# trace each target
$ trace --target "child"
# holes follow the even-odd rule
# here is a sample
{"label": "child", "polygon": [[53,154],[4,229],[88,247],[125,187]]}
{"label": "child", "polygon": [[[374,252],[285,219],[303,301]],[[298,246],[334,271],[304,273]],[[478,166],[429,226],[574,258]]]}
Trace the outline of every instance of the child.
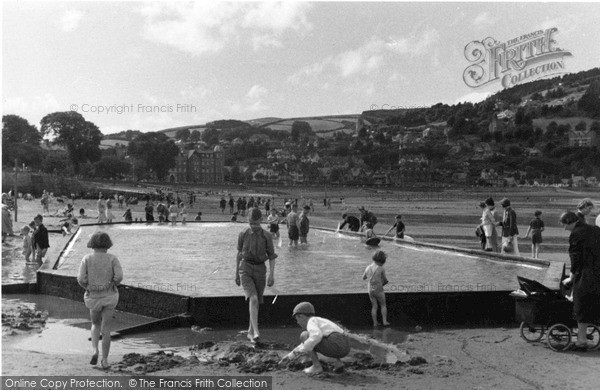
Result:
{"label": "child", "polygon": [[182,220],[182,224],[185,224],[187,220],[187,211],[186,211],[184,202],[180,202],[179,205],[179,215],[181,216]]}
{"label": "child", "polygon": [[268,223],[270,227],[269,231],[271,232],[273,236],[278,238],[280,237],[279,230],[279,218],[277,215],[277,210],[274,208],[272,208],[269,215],[267,219],[267,223]]}
{"label": "child", "polygon": [[158,212],[159,224],[163,224],[165,222],[165,218],[166,210],[165,212],[166,206],[161,202],[159,202],[156,208],[157,214]]}
{"label": "child", "polygon": [[538,258],[541,247],[542,239],[542,232],[545,230],[544,223],[540,218],[542,212],[538,210],[534,213],[535,218],[531,220],[525,237],[526,239],[531,231],[532,235],[532,258]]}
{"label": "child", "polygon": [[169,207],[169,216],[171,219],[172,224],[173,226],[176,225],[177,219],[179,212],[179,210],[176,203],[174,202],[172,202]]}
{"label": "child", "polygon": [[84,208],[80,208],[79,211],[80,217],[78,218],[87,218],[87,216],[85,214],[85,210]]}
{"label": "child", "polygon": [[106,210],[107,222],[111,224],[114,218],[114,214],[112,212],[112,199],[109,197],[106,202]]}
{"label": "child", "polygon": [[307,244],[307,237],[309,230],[309,221],[308,216],[312,208],[308,205],[303,206],[303,210],[300,214],[298,220],[298,224],[300,243]]}
{"label": "child", "polygon": [[131,223],[133,220],[133,219],[130,207],[129,209],[128,207],[123,215],[125,222]]}
{"label": "child", "polygon": [[237,221],[238,212],[236,212],[238,211],[234,212],[232,216],[231,221],[235,221],[233,222]]}
{"label": "child", "polygon": [[[200,211],[198,211],[197,215],[195,217],[195,221],[201,221],[202,219],[202,212]],[[237,211],[236,213],[233,214],[237,215]]]}
{"label": "child", "polygon": [[325,318],[316,316],[314,306],[309,302],[300,302],[293,310],[292,316],[304,331],[300,335],[302,343],[295,348],[281,359],[280,364],[292,361],[301,355],[309,355],[313,365],[303,370],[307,375],[313,375],[321,373],[323,369],[318,357],[317,352],[325,356],[335,359],[334,366],[334,370],[338,371],[344,367],[343,363],[340,359],[346,356],[350,353],[350,341],[344,330],[337,324]]}
{"label": "child", "polygon": [[97,231],[92,236],[87,244],[94,252],[84,256],[81,261],[77,278],[78,284],[85,289],[84,299],[85,305],[90,311],[91,323],[91,337],[93,354],[89,364],[96,365],[99,357],[99,340],[102,335],[102,357],[101,364],[103,369],[111,368],[108,361],[111,339],[112,318],[119,299],[118,286],[123,279],[123,270],[117,257],[106,252],[112,246],[112,242],[107,233]]}
{"label": "child", "polygon": [[388,283],[383,266],[386,262],[387,256],[383,251],[379,250],[372,256],[373,263],[366,268],[363,275],[363,280],[368,280],[368,293],[372,305],[371,314],[374,326],[379,326],[377,319],[377,313],[378,305],[381,306],[381,311],[383,323],[384,326],[389,326],[390,324],[387,320],[387,309],[385,295],[383,287]]}
{"label": "child", "polygon": [[395,237],[400,239],[404,239],[405,226],[403,222],[401,221],[402,217],[402,215],[398,214],[395,218],[395,224],[383,235],[385,236],[395,228],[396,228],[396,233]]}
{"label": "child", "polygon": [[23,254],[25,258],[26,262],[30,262],[30,259],[33,251],[32,240],[30,233],[31,231],[30,227],[28,225],[24,225],[21,229],[21,233],[23,237]]}
{"label": "child", "polygon": [[299,218],[297,212],[297,205],[295,204],[291,207],[291,211],[287,214],[286,219],[288,227],[289,246],[296,245],[297,247],[300,233],[299,232]]}
{"label": "child", "polygon": [[71,234],[72,233],[71,229],[72,225],[72,220],[73,218],[71,214],[67,214],[66,218],[59,221],[60,226],[63,237],[67,234]]}
{"label": "child", "polygon": [[36,251],[36,261],[40,264],[49,247],[49,241],[48,232],[46,228],[43,224],[43,216],[39,214],[34,218],[36,229],[32,236],[32,244]]}
{"label": "child", "polygon": [[371,238],[377,237],[373,230],[373,224],[369,222],[368,221],[365,225],[365,236],[367,240]]}

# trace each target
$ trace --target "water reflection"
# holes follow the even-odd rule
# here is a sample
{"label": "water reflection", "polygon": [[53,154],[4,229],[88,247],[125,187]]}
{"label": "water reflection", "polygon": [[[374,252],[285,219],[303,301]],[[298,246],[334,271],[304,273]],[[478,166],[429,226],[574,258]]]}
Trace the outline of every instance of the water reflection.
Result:
{"label": "water reflection", "polygon": [[[110,252],[119,257],[125,273],[124,285],[191,296],[224,296],[241,295],[242,291],[233,282],[235,263],[237,236],[248,225],[227,223],[204,223],[200,224],[148,226],[144,224],[121,225],[83,226],[79,235],[72,240],[72,248],[62,257],[58,273],[75,276],[81,259],[89,250],[86,246],[88,237],[97,229],[103,229],[111,235],[114,245]],[[516,275],[537,280],[543,279],[546,270],[539,267],[523,267],[518,264],[501,262],[448,251],[406,246],[384,240],[378,248],[387,251],[388,260],[385,266],[390,285],[385,290],[389,292],[434,292],[503,291],[515,289]],[[278,256],[275,275],[276,287],[281,294],[326,294],[366,292],[366,284],[361,277],[365,267],[371,263],[371,258],[376,248],[367,247],[359,237],[313,228],[309,234],[309,244],[289,247],[284,236],[284,246],[276,249]],[[287,234],[283,226],[282,235]]]}
{"label": "water reflection", "polygon": [[36,280],[36,272],[40,265],[37,263],[26,263],[23,253],[22,242],[22,238],[17,236],[11,236],[6,238],[5,242],[2,245],[2,284],[23,283],[34,283]]}

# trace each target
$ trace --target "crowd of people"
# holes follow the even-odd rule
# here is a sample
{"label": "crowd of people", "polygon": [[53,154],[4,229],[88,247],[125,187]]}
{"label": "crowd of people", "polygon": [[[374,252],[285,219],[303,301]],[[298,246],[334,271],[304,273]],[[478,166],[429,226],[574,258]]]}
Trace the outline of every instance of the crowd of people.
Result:
{"label": "crowd of people", "polygon": [[[220,213],[225,214],[227,207],[233,218],[246,215],[249,226],[238,234],[235,273],[235,283],[242,287],[248,303],[249,317],[247,336],[252,343],[260,342],[258,315],[265,288],[275,284],[275,266],[277,256],[273,240],[280,237],[279,224],[287,225],[289,245],[307,244],[310,227],[309,217],[314,208],[313,200],[302,200],[300,213],[298,199],[284,199],[282,209],[275,208],[275,198],[238,197],[237,202],[231,194],[228,201],[224,196],[219,202]],[[576,211],[563,213],[559,221],[569,233],[570,275],[561,283],[571,287],[575,318],[578,324],[577,350],[587,350],[587,326],[600,320],[600,215],[596,220],[596,227],[586,221],[594,207],[593,201],[586,198],[577,205]],[[107,252],[113,243],[106,232],[95,232],[90,239],[87,246],[94,251],[81,260],[77,281],[85,290],[84,299],[92,320],[92,356],[90,363],[96,365],[101,355],[102,368],[109,368],[110,332],[112,315],[119,299],[118,286],[123,279],[123,272],[117,257]],[[338,366],[339,359],[349,354],[349,342],[344,330],[328,319],[316,316],[315,309],[310,302],[301,302],[293,309],[292,316],[303,330],[300,336],[302,343],[283,358],[282,362],[290,361],[301,355],[309,355],[313,365],[304,371],[309,374],[319,373],[323,370],[316,353],[335,358]],[[479,204],[482,211],[480,230],[482,250],[519,255],[517,215],[508,198],[503,198],[499,203],[503,211],[500,218],[495,210],[495,200],[490,197]],[[374,326],[389,326],[384,286],[388,283],[384,267],[388,256],[383,250],[376,250],[372,257],[372,263],[364,269],[363,280],[367,280],[367,291],[371,304],[371,318]],[[48,232],[43,223],[43,214],[38,214],[30,224],[22,227],[23,251],[27,261],[41,262],[49,246]],[[373,230],[378,221],[374,213],[361,206],[358,217],[346,212],[342,215],[343,223],[338,224],[338,230],[347,229],[354,232],[362,231],[368,238],[374,236]],[[180,219],[184,224],[187,219],[186,204],[179,198],[170,199],[167,195],[164,203],[160,199],[156,207],[159,223],[175,223]],[[529,224],[525,238],[532,237],[532,257],[539,257],[544,227],[541,210],[536,210]],[[97,201],[98,223],[114,222],[113,200],[121,207],[120,196],[105,197],[100,193]],[[406,227],[402,220],[402,215],[397,214],[393,224],[384,235],[394,232],[394,238],[404,239]],[[69,234],[75,221],[72,203],[64,211],[64,217],[60,223],[64,234]],[[155,205],[149,198],[145,207],[146,221],[153,222]],[[126,222],[133,222],[132,213],[123,200],[125,210],[122,216]],[[11,212],[3,193],[3,235],[5,230],[5,211]],[[45,192],[42,198],[43,211],[47,212],[50,195]],[[263,216],[262,207],[265,211],[268,230],[262,229]],[[326,198],[323,203],[324,207],[331,207]],[[202,213],[198,212],[195,220],[201,220]],[[498,236],[496,227],[500,227],[500,243]],[[80,209],[80,216],[84,216],[86,210]],[[377,320],[380,312],[382,321]]]}
{"label": "crowd of people", "polygon": [[[519,231],[517,223],[517,214],[511,205],[510,199],[504,198],[499,202],[502,209],[502,214],[498,217],[494,199],[490,197],[479,203],[479,206],[482,211],[481,222],[476,230],[476,234],[480,239],[481,249],[485,251],[505,253],[520,256],[518,244]],[[531,258],[538,258],[541,250],[541,245],[543,242],[542,233],[545,229],[545,224],[541,217],[543,213],[540,209],[533,212],[533,217],[529,222],[527,230],[524,238],[528,239],[531,233]],[[576,207],[576,214],[581,221],[586,222],[586,218],[595,207],[591,199],[585,197]],[[595,221],[595,226],[600,226],[600,214]],[[497,227],[500,227],[500,244],[498,241],[498,234]]]}

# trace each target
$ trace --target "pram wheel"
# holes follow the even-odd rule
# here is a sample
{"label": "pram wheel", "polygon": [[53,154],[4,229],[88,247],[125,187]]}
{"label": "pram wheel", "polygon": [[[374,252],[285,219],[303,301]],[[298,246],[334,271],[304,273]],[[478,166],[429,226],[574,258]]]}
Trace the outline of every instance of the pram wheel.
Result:
{"label": "pram wheel", "polygon": [[520,329],[520,336],[528,342],[536,342],[540,341],[544,334],[544,327],[537,328],[532,326],[525,322],[521,322]]}
{"label": "pram wheel", "polygon": [[594,325],[589,325],[587,328],[587,339],[588,345],[590,349],[597,349],[600,344],[600,329],[598,326]]}
{"label": "pram wheel", "polygon": [[563,324],[557,323],[550,327],[548,332],[547,341],[548,345],[552,350],[560,352],[566,350],[570,347],[571,343],[571,329],[567,326]]}

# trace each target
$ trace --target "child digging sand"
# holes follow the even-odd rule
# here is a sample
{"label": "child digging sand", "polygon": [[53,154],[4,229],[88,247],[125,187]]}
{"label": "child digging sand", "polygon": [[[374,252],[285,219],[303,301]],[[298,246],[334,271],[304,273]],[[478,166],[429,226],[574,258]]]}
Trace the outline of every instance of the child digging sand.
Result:
{"label": "child digging sand", "polygon": [[334,370],[339,371],[343,369],[344,365],[340,359],[348,355],[350,351],[350,346],[348,337],[342,328],[328,319],[316,316],[314,306],[309,302],[300,302],[293,310],[292,316],[303,330],[300,336],[302,343],[295,348],[281,359],[280,364],[294,360],[301,355],[308,355],[313,363],[311,367],[304,369],[304,372],[309,375],[314,375],[322,372],[323,368],[317,356],[317,352],[325,356],[336,359],[334,365]]}
{"label": "child digging sand", "polygon": [[389,326],[390,324],[387,319],[387,310],[385,294],[383,287],[388,283],[383,266],[386,262],[387,256],[383,251],[379,250],[372,256],[373,263],[366,267],[363,276],[363,280],[368,280],[368,293],[372,305],[371,314],[373,322],[373,326],[379,326],[377,319],[378,304],[381,307],[382,320],[384,326]]}

